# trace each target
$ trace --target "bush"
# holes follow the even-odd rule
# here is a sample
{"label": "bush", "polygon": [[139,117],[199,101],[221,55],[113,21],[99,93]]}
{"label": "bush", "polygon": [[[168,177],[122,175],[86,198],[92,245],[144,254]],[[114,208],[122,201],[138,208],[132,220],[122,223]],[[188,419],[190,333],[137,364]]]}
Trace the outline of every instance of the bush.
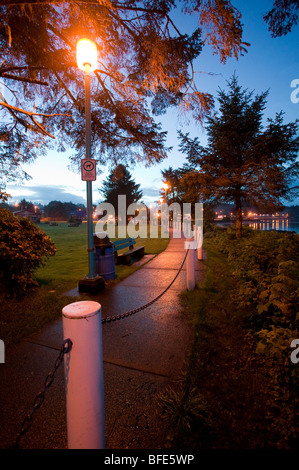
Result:
{"label": "bush", "polygon": [[33,278],[34,269],[44,264],[44,259],[54,255],[56,251],[55,245],[48,236],[37,227],[27,218],[17,218],[8,210],[0,208],[0,284],[6,293],[10,295],[17,295],[24,294],[28,287],[36,284]]}
{"label": "bush", "polygon": [[261,232],[247,231],[245,236],[240,240],[236,240],[233,233],[233,228],[215,235],[214,243],[218,250],[226,255],[236,283],[234,294],[235,301],[242,307],[248,307],[252,312],[252,319],[258,328],[269,328],[273,325],[289,326],[292,330],[298,327],[299,287],[299,236],[293,233],[273,232]]}
{"label": "bush", "polygon": [[242,239],[236,240],[234,226],[224,231],[214,231],[213,237],[208,238],[205,242],[206,246],[218,253],[222,253],[227,264],[228,275],[233,281],[233,287],[228,294],[234,306],[234,311],[242,314],[246,326],[255,339],[255,354],[264,362],[262,370],[270,385],[267,395],[265,415],[265,427],[267,435],[267,446],[281,448],[297,448],[299,441],[299,376],[298,365],[290,362],[291,346],[292,340],[299,337],[299,235],[292,233],[244,230]]}
{"label": "bush", "polygon": [[68,220],[69,223],[75,223],[81,225],[82,223],[82,219],[79,217],[72,215],[74,216],[71,216]]}

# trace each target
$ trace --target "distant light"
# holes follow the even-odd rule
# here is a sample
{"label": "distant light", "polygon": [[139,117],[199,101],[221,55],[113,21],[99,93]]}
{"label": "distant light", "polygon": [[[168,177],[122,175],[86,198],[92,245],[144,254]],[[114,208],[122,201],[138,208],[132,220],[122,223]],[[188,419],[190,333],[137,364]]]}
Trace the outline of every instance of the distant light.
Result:
{"label": "distant light", "polygon": [[79,40],[77,44],[77,64],[80,69],[84,71],[87,64],[90,68],[90,71],[94,71],[97,67],[97,48],[96,44],[88,39],[83,39]]}

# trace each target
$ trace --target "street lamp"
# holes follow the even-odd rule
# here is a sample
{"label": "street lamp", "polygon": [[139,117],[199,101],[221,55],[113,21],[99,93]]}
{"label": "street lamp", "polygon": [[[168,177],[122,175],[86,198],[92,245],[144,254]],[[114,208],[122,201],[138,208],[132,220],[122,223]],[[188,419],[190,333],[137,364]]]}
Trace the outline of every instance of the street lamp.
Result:
{"label": "street lamp", "polygon": [[97,49],[96,44],[88,39],[85,38],[78,41],[77,46],[77,64],[80,69],[86,73],[93,71],[97,68]]}
{"label": "street lamp", "polygon": [[[78,41],[77,46],[77,65],[84,72],[85,80],[85,127],[86,149],[86,159],[91,159],[91,117],[90,94],[90,73],[97,68],[97,49],[96,44],[88,39],[85,38]],[[95,278],[95,266],[93,242],[93,228],[92,205],[92,181],[88,180],[86,181],[87,199],[87,220],[88,242],[88,275],[87,279],[94,280]],[[86,292],[95,291],[93,287],[89,288],[87,284],[82,281],[80,290],[84,290],[83,286],[86,284],[87,287]]]}
{"label": "street lamp", "polygon": [[165,192],[165,203],[167,199],[166,200],[167,190],[169,187],[167,183],[164,183],[163,186],[162,186]]}

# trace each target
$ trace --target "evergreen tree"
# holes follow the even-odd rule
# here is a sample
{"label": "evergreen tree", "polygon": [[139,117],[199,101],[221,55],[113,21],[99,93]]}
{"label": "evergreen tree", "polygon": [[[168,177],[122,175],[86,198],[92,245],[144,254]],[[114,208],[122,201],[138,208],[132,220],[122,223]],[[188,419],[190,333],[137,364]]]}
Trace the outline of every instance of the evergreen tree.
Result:
{"label": "evergreen tree", "polygon": [[143,194],[140,189],[140,185],[135,183],[130,173],[127,169],[123,164],[119,164],[113,169],[107,178],[103,183],[100,192],[103,197],[104,202],[112,204],[114,208],[117,217],[118,211],[118,196],[122,195],[126,195],[126,213],[129,205],[133,203],[137,203],[141,199]]}
{"label": "evergreen tree", "polygon": [[284,36],[289,33],[298,22],[299,0],[274,0],[273,7],[263,18],[267,24],[272,37],[279,37]]}
{"label": "evergreen tree", "polygon": [[179,133],[181,142],[180,149],[188,155],[189,171],[184,178],[185,185],[190,188],[190,192],[194,192],[195,187],[198,191],[197,195],[205,201],[212,203],[223,202],[234,202],[236,211],[237,237],[242,237],[242,208],[245,201],[262,210],[279,210],[283,209],[282,200],[291,199],[298,194],[298,186],[291,187],[299,174],[299,165],[297,160],[299,147],[298,128],[299,120],[287,124],[283,124],[283,112],[277,113],[274,119],[268,119],[265,128],[262,124],[263,111],[266,105],[267,92],[254,96],[252,92],[242,89],[235,76],[228,84],[228,91],[221,90],[218,92],[219,112],[207,118],[206,128],[208,137],[208,143],[206,147],[200,145],[198,138],[191,139],[188,134]]}
{"label": "evergreen tree", "polygon": [[[163,181],[168,184],[167,195],[167,203],[170,204],[174,202],[182,203],[185,201],[184,197],[184,193],[181,182],[182,180],[182,176],[184,173],[184,169],[178,168],[180,169],[174,169],[170,166],[169,168],[161,171]],[[164,188],[160,193],[162,197],[166,196]]]}
{"label": "evergreen tree", "polygon": [[68,215],[66,209],[65,204],[60,201],[50,201],[48,205],[44,206],[44,213],[46,217],[50,217],[53,219],[62,220],[66,220]]}
{"label": "evergreen tree", "polygon": [[34,211],[34,205],[31,201],[27,201],[24,197],[19,203],[17,207],[18,207],[17,210],[23,210],[27,209],[29,211]]}

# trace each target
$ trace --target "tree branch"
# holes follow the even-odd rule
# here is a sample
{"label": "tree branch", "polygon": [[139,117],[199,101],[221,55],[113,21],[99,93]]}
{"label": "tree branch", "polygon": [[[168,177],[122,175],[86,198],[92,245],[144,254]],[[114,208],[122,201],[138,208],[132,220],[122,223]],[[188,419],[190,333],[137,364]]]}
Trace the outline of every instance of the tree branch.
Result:
{"label": "tree branch", "polygon": [[26,115],[30,117],[37,127],[45,134],[54,139],[55,139],[55,137],[46,131],[46,129],[33,117],[36,116],[50,117],[59,116],[64,116],[71,117],[71,115],[67,114],[60,114],[58,113],[54,114],[50,114],[38,113],[24,110],[20,108],[16,107],[4,102],[0,101],[0,105],[12,111],[20,112],[21,113]]}
{"label": "tree branch", "polygon": [[23,82],[27,82],[29,83],[41,85],[45,86],[49,86],[49,83],[40,80],[28,78],[10,74],[4,72],[3,74],[2,72],[2,77],[5,78]]}

